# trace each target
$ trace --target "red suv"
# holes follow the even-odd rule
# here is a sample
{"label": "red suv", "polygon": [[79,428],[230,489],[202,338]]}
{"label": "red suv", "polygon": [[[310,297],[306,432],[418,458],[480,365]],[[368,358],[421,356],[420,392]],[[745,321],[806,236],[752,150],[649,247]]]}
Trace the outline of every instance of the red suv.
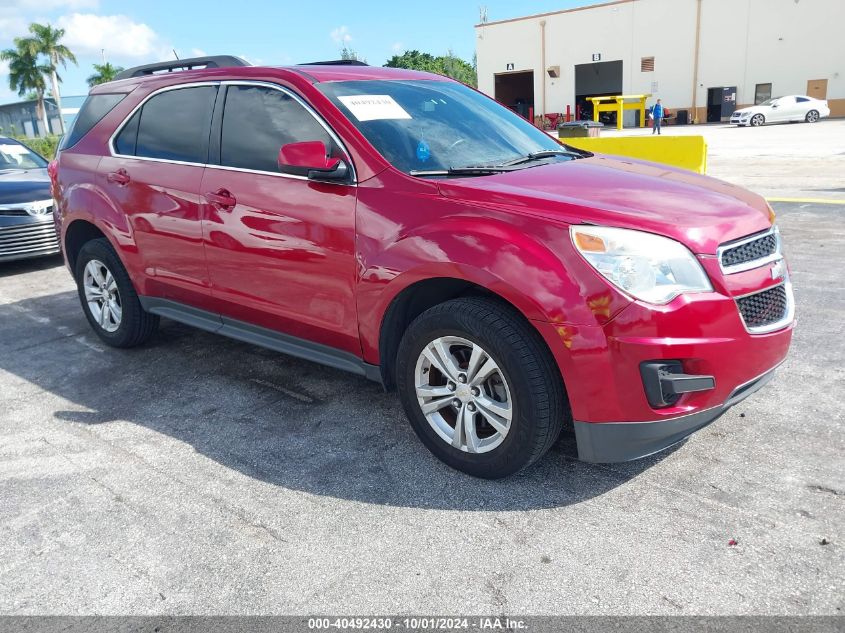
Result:
{"label": "red suv", "polygon": [[489,479],[510,474],[541,458],[568,425],[573,425],[581,460],[611,462],[640,458],[680,441],[765,384],[787,353],[793,329],[794,301],[773,212],[762,198],[736,186],[663,165],[585,153],[563,145],[498,103],[458,82],[428,73],[336,63],[274,68],[249,66],[238,59],[218,56],[126,70],[119,80],[93,88],[61,150],[53,183],[62,248],[87,318],[102,341],[117,347],[137,346],[151,337],[161,316],[367,377],[397,391],[416,434],[437,457],[456,469]]}

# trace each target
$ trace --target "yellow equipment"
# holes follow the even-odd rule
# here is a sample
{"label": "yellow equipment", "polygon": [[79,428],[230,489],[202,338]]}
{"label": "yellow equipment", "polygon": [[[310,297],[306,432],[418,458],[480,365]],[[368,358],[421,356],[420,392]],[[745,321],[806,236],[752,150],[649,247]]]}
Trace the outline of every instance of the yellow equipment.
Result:
{"label": "yellow equipment", "polygon": [[599,112],[617,112],[617,129],[623,129],[623,110],[640,110],[640,127],[645,127],[646,123],[646,100],[653,95],[649,94],[642,94],[640,95],[624,95],[593,97],[587,99],[593,103],[593,121],[599,121]]}

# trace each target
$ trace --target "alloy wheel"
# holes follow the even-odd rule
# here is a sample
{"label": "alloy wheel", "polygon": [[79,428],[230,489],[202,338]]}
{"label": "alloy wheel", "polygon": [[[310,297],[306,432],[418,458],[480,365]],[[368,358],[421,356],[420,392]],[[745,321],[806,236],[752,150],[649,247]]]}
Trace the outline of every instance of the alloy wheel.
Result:
{"label": "alloy wheel", "polygon": [[120,326],[122,315],[122,306],[116,280],[105,264],[98,260],[92,259],[86,264],[83,275],[83,289],[88,308],[92,316],[101,328],[107,332],[115,332]]}
{"label": "alloy wheel", "polygon": [[505,439],[510,429],[514,410],[510,389],[504,374],[492,356],[479,345],[461,337],[444,336],[427,343],[420,354],[415,367],[415,380],[417,400],[428,423],[442,440],[458,450],[470,453],[485,453],[498,447]]}

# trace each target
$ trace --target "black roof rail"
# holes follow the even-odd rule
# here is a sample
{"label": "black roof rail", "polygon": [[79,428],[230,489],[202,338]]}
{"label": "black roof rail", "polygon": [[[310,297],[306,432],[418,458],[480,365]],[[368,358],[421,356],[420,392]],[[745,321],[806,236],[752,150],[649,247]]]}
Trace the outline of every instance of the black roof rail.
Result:
{"label": "black roof rail", "polygon": [[338,65],[361,66],[367,66],[369,65],[365,62],[353,59],[340,59],[342,60],[319,61],[303,63],[297,65]]}
{"label": "black roof rail", "polygon": [[221,55],[190,58],[160,62],[133,67],[120,72],[115,76],[115,80],[144,76],[164,72],[170,72],[206,68],[218,68],[250,66],[249,62],[235,56]]}

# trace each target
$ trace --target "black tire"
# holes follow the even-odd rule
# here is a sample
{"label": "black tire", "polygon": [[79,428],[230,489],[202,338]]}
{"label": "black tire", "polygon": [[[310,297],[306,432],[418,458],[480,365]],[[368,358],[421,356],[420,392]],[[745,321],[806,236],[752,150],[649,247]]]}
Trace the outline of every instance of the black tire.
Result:
{"label": "black tire", "polygon": [[818,110],[810,110],[805,117],[805,121],[809,123],[813,123],[817,122],[820,118]]}
{"label": "black tire", "polygon": [[[494,300],[477,297],[468,297],[451,300],[431,308],[417,317],[404,334],[398,350],[396,381],[402,404],[416,434],[434,455],[451,467],[476,477],[495,479],[510,475],[532,464],[545,454],[557,440],[563,427],[571,419],[558,367],[540,335],[511,307]],[[417,397],[415,373],[418,357],[431,341],[443,336],[457,336],[481,346],[499,366],[510,389],[512,413],[511,425],[501,444],[487,453],[471,453],[455,448],[437,434],[423,413]]]}
{"label": "black tire", "polygon": [[[144,311],[134,287],[125,268],[108,240],[103,237],[86,242],[81,249],[77,258],[75,270],[78,292],[84,313],[92,328],[101,340],[112,347],[127,348],[141,345],[153,335],[159,324],[159,317]],[[115,280],[122,314],[119,325],[115,331],[111,332],[102,327],[92,313],[85,296],[83,285],[85,267],[92,259],[103,263]]]}
{"label": "black tire", "polygon": [[765,123],[765,116],[759,113],[752,116],[750,121],[750,125],[754,127],[760,126]]}

